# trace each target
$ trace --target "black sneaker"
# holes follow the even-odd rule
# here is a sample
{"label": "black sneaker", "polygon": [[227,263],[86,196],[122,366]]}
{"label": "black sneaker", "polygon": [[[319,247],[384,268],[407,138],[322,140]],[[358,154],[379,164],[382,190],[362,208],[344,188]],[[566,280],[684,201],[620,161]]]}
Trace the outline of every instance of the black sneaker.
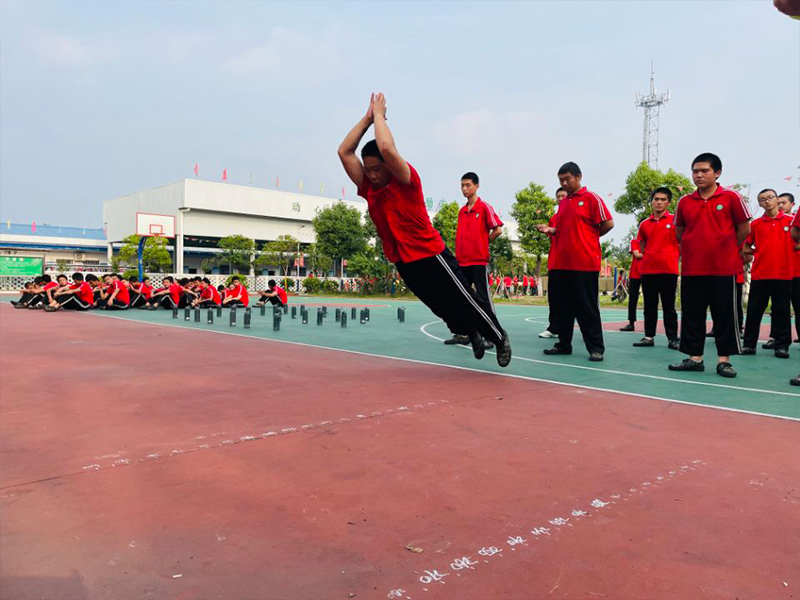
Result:
{"label": "black sneaker", "polygon": [[674,364],[670,364],[668,368],[672,371],[690,371],[703,372],[705,369],[703,361],[698,362],[693,360],[690,358],[686,358],[680,363]]}
{"label": "black sneaker", "polygon": [[12,300],[12,301],[9,302],[15,307],[17,307],[22,302]]}
{"label": "black sneaker", "polygon": [[494,349],[495,347],[493,343],[487,340],[484,340],[484,348],[487,350]]}
{"label": "black sneaker", "polygon": [[624,326],[619,329],[621,331],[627,332],[631,332],[635,330],[635,327],[633,323],[628,323],[628,324]]}
{"label": "black sneaker", "polygon": [[781,348],[774,350],[774,354],[776,358],[788,359],[790,356],[788,350]]}
{"label": "black sneaker", "polygon": [[798,375],[798,376],[791,379],[790,380],[790,385],[795,386],[800,386],[800,375]]}
{"label": "black sneaker", "polygon": [[762,345],[763,350],[764,349],[768,349],[766,350],[775,349],[775,343],[774,339],[771,339]]}
{"label": "black sneaker", "polygon": [[756,349],[754,348],[747,347],[743,347],[740,353],[742,355],[755,355],[756,353]]}
{"label": "black sneaker", "polygon": [[598,352],[592,352],[589,357],[589,361],[594,362],[601,362],[604,360],[604,356],[602,353]]}
{"label": "black sneaker", "polygon": [[507,332],[503,329],[503,336],[501,342],[497,347],[496,353],[496,357],[498,365],[505,368],[510,362],[512,354],[509,338]]}
{"label": "black sneaker", "polygon": [[705,333],[707,338],[711,338],[715,337],[715,333],[713,327],[709,332]]}
{"label": "black sneaker", "polygon": [[668,348],[672,350],[678,350],[680,349],[680,345],[679,340],[670,340],[668,343]]}
{"label": "black sneaker", "polygon": [[55,312],[59,309],[57,308],[49,305],[44,307],[44,311],[47,312]]}
{"label": "black sneaker", "polygon": [[638,341],[631,344],[635,347],[654,347],[654,339],[652,338],[645,337]]}
{"label": "black sneaker", "polygon": [[470,343],[469,337],[464,335],[455,335],[449,339],[444,341],[444,344],[447,345],[466,344]]}
{"label": "black sneaker", "polygon": [[732,367],[731,363],[727,362],[719,362],[716,368],[717,374],[723,377],[730,378],[735,378],[737,375],[736,371]]}
{"label": "black sneaker", "polygon": [[553,347],[542,350],[544,354],[549,356],[556,355],[571,355],[573,350],[566,350],[557,345]]}
{"label": "black sneaker", "polygon": [[485,350],[483,337],[477,332],[470,340],[475,358],[479,360],[483,358],[485,354]]}

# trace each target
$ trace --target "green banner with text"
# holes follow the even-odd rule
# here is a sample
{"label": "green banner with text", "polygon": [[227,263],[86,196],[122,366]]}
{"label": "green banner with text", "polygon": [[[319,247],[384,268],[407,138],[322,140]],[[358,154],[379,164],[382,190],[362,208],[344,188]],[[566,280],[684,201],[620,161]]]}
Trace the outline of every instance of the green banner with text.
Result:
{"label": "green banner with text", "polygon": [[0,275],[7,276],[17,276],[34,277],[42,274],[43,270],[43,258],[7,256],[0,256]]}

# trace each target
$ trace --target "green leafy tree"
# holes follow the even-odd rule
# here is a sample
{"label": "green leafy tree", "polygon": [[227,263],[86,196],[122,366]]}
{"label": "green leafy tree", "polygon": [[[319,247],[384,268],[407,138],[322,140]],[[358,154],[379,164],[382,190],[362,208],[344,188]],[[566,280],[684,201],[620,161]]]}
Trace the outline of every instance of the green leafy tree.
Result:
{"label": "green leafy tree", "polygon": [[364,226],[366,239],[373,242],[376,256],[391,269],[391,266],[388,260],[385,256],[381,239],[378,235],[377,229],[369,215],[365,215],[365,222]]}
{"label": "green leafy tree", "polygon": [[513,258],[513,251],[510,239],[507,235],[502,234],[490,242],[489,246],[490,254],[490,266],[491,270],[502,270],[501,267],[507,265]]}
{"label": "green leafy tree", "polygon": [[432,224],[440,233],[448,249],[454,253],[455,249],[456,234],[460,207],[456,201],[441,203],[438,211],[432,219]]}
{"label": "green leafy tree", "polygon": [[333,206],[321,210],[314,218],[312,222],[316,233],[317,245],[321,252],[335,259],[348,259],[366,249],[366,232],[361,220],[361,214],[357,209],[349,207],[342,202],[337,202]]}
{"label": "green leafy tree", "polygon": [[372,248],[368,248],[363,252],[358,254],[349,259],[347,267],[348,273],[359,277],[366,278],[382,279],[388,277],[391,271],[391,266],[377,254],[376,250]]}
{"label": "green leafy tree", "polygon": [[333,258],[323,253],[317,244],[315,243],[310,245],[305,249],[304,256],[305,266],[319,276],[326,276],[330,271],[333,266],[334,262]]}
{"label": "green leafy tree", "polygon": [[300,243],[297,239],[290,235],[281,235],[276,240],[264,243],[262,250],[255,261],[255,265],[258,270],[271,265],[278,266],[280,270],[279,274],[284,275],[289,274],[299,253]]}
{"label": "green leafy tree", "polygon": [[[167,248],[168,240],[162,237],[148,236],[143,249],[143,267],[145,271],[152,272],[169,272],[172,268],[172,259]],[[118,253],[120,264],[131,266],[138,266],[138,245],[141,238],[135,234],[127,237],[123,240],[124,245]]]}
{"label": "green leafy tree", "polygon": [[222,251],[218,256],[209,261],[216,265],[223,264],[228,264],[231,273],[245,274],[249,274],[253,259],[256,247],[254,240],[238,234],[221,238],[217,245]]}
{"label": "green leafy tree", "polygon": [[674,196],[669,209],[673,213],[678,201],[682,196],[691,193],[695,188],[689,178],[671,169],[665,173],[659,170],[651,168],[646,162],[642,162],[628,176],[626,180],[626,191],[615,200],[614,209],[618,212],[624,214],[633,214],[639,223],[651,214],[650,195],[657,187],[668,187]]}
{"label": "green leafy tree", "polygon": [[550,240],[548,236],[539,232],[535,226],[539,224],[547,224],[554,213],[556,205],[555,200],[546,194],[543,186],[531,182],[528,186],[515,194],[515,201],[512,207],[511,215],[517,222],[517,230],[521,245],[524,251],[536,257],[535,268],[535,273],[538,278],[541,274],[542,257],[548,253],[550,248]]}

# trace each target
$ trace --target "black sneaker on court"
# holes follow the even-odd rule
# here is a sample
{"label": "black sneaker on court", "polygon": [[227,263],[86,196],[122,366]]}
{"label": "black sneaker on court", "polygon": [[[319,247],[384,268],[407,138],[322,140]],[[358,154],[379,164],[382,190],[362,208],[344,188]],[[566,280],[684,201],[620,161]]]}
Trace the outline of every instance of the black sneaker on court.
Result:
{"label": "black sneaker on court", "polygon": [[756,353],[756,349],[754,348],[747,347],[743,347],[740,353],[742,355],[755,355]]}
{"label": "black sneaker on court", "polygon": [[453,335],[453,337],[442,342],[446,345],[453,345],[465,343],[469,343],[469,338],[466,336],[457,335]]}
{"label": "black sneaker on court", "polygon": [[633,347],[654,347],[654,339],[652,338],[644,337],[637,342],[632,343]]}
{"label": "black sneaker on court", "polygon": [[557,345],[555,347],[543,349],[543,353],[548,356],[557,355],[571,355],[573,350],[566,350]]}
{"label": "black sneaker on court", "polygon": [[768,349],[766,350],[775,349],[775,343],[774,339],[771,339],[762,345],[763,350],[764,349]]}
{"label": "black sneaker on court", "polygon": [[774,353],[775,357],[784,359],[788,359],[790,356],[788,350],[781,348],[774,350]]}
{"label": "black sneaker on court", "polygon": [[485,354],[485,349],[483,337],[477,332],[470,340],[475,358],[479,360],[483,358]]}
{"label": "black sneaker on court", "polygon": [[601,362],[604,360],[604,356],[602,353],[596,352],[592,352],[589,357],[589,361],[594,362]]}
{"label": "black sneaker on court", "polygon": [[503,336],[501,342],[497,347],[496,353],[496,357],[498,365],[505,368],[510,362],[512,354],[508,333],[503,330]]}
{"label": "black sneaker on court", "polygon": [[675,339],[677,340],[670,340],[668,343],[668,348],[672,350],[678,350],[680,349],[680,345],[679,340]]}
{"label": "black sneaker on court", "polygon": [[635,327],[633,323],[628,323],[628,324],[624,326],[619,329],[620,331],[631,332],[635,330]]}
{"label": "black sneaker on court", "polygon": [[695,361],[690,358],[685,358],[681,363],[673,364],[669,365],[668,369],[672,371],[690,371],[703,372],[705,369],[703,361]]}
{"label": "black sneaker on court", "polygon": [[731,363],[727,362],[719,362],[716,368],[717,374],[723,377],[730,378],[735,378],[737,375],[736,371],[732,367]]}
{"label": "black sneaker on court", "polygon": [[790,380],[790,385],[795,386],[800,386],[800,375],[799,375],[795,377],[791,379]]}

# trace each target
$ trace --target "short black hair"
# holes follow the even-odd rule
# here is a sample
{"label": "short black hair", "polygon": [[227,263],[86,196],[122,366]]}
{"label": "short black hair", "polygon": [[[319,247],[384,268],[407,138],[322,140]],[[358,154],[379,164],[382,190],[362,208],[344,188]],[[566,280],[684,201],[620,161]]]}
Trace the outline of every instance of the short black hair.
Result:
{"label": "short black hair", "polygon": [[81,272],[76,272],[72,274],[72,280],[78,282],[83,281],[84,278]]}
{"label": "short black hair", "polygon": [[202,278],[199,275],[192,278],[196,281],[202,281]]}
{"label": "short black hair", "polygon": [[179,283],[183,286],[187,285],[189,283],[189,279],[187,278],[181,278],[179,281]]}
{"label": "short black hair", "polygon": [[45,281],[44,276],[38,276],[34,278],[33,282],[37,284],[46,282]]}
{"label": "short black hair", "polygon": [[565,189],[563,187],[559,187],[555,192],[556,196],[559,192],[562,192],[567,193]]}
{"label": "short black hair", "polygon": [[580,168],[575,162],[571,162],[564,163],[559,169],[557,175],[570,174],[576,177],[582,175]]}
{"label": "short black hair", "polygon": [[142,279],[142,282],[146,281],[150,281],[150,277],[145,275]]}
{"label": "short black hair", "polygon": [[788,198],[790,203],[793,204],[795,203],[795,199],[793,194],[788,192],[784,192],[779,195],[779,198],[783,197],[787,197]]}
{"label": "short black hair", "polygon": [[276,282],[274,279],[270,279],[268,282],[268,286],[271,288],[275,287],[276,286]]}
{"label": "short black hair", "polygon": [[97,277],[93,274],[88,274],[86,277],[86,281],[88,282],[93,281],[99,281]]}
{"label": "short black hair", "polygon": [[656,193],[661,193],[665,194],[671,203],[673,196],[672,191],[668,188],[663,186],[657,188],[651,193],[650,198],[651,202]]}
{"label": "short black hair", "polygon": [[170,276],[166,276],[162,279],[162,283],[164,281],[168,281],[172,282],[175,280]]}
{"label": "short black hair", "polygon": [[63,277],[63,278],[68,279],[68,277],[64,274],[58,274],[56,278],[57,280]]}
{"label": "short black hair", "polygon": [[119,278],[117,279],[122,279],[122,278],[119,273],[112,273],[111,276],[114,277]]}
{"label": "short black hair", "polygon": [[240,278],[238,276],[234,276],[231,278],[231,282],[236,281],[240,281]]}
{"label": "short black hair", "polygon": [[225,286],[222,284],[221,284],[217,286],[217,290],[219,291],[223,291],[225,290]]}
{"label": "short black hair", "polygon": [[210,285],[211,283],[210,279],[206,278],[203,278],[202,281],[207,284]]}
{"label": "short black hair", "polygon": [[722,162],[720,158],[715,154],[706,152],[699,155],[692,161],[692,168],[696,164],[702,162],[708,162],[714,172],[718,172],[722,170]]}
{"label": "short black hair", "polygon": [[766,188],[762,190],[757,194],[757,199],[761,195],[766,192],[773,192],[773,193],[777,198],[778,194],[774,189],[770,188]]}
{"label": "short black hair", "polygon": [[131,282],[138,283],[139,281],[139,279],[137,275],[133,275],[128,278],[128,280]]}
{"label": "short black hair", "polygon": [[364,145],[361,151],[362,160],[367,157],[374,157],[378,158],[381,162],[385,162],[381,154],[376,140],[371,140]]}
{"label": "short black hair", "polygon": [[52,281],[52,279],[50,275],[44,274],[46,275],[42,275],[42,279],[43,281],[48,283]]}
{"label": "short black hair", "polygon": [[461,180],[469,180],[473,182],[473,184],[478,185],[479,183],[479,178],[477,174],[473,172],[468,172],[463,175],[462,174]]}

